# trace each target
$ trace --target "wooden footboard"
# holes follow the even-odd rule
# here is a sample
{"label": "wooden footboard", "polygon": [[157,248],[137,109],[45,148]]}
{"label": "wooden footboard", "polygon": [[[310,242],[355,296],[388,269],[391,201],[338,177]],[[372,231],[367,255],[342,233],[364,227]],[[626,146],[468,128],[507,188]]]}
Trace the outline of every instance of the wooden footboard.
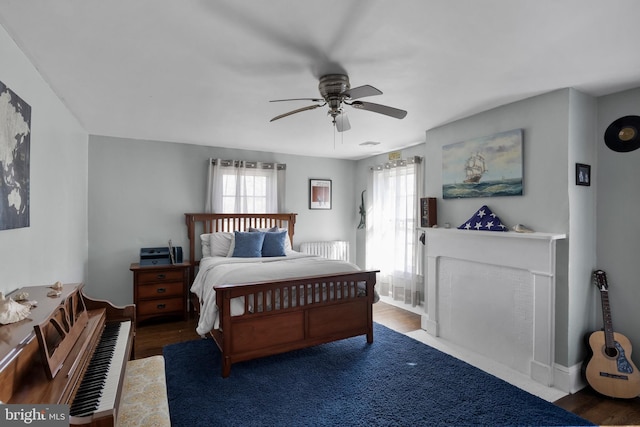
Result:
{"label": "wooden footboard", "polygon": [[[263,282],[235,285],[220,285],[215,287],[220,317],[220,328],[209,332],[222,352],[222,377],[228,377],[233,363],[290,351],[359,335],[366,335],[368,344],[373,342],[372,305],[374,301],[374,288],[376,281],[376,271],[362,271],[282,280],[275,282]],[[235,298],[243,298],[244,314],[231,317],[231,301]]]}

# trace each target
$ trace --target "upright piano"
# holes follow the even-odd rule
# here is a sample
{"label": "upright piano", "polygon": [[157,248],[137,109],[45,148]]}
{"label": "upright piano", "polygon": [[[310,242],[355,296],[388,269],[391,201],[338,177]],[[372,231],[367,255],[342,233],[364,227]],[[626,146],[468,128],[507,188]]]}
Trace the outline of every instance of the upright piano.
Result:
{"label": "upright piano", "polygon": [[53,289],[47,286],[37,286],[18,289],[7,297],[15,296],[26,292],[29,299],[37,302],[29,317],[16,323],[0,326],[0,402],[11,404],[70,404],[70,425],[85,426],[113,426],[117,424],[118,410],[127,361],[133,357],[135,330],[135,305],[116,307],[109,302],[89,298],[83,293],[83,284],[64,284],[56,296],[47,296]]}

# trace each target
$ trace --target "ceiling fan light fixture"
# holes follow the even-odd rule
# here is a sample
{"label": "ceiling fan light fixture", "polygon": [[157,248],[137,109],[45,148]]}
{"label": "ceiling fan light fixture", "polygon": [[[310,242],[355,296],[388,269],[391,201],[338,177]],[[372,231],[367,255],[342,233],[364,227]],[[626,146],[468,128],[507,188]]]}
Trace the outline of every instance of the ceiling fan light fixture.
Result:
{"label": "ceiling fan light fixture", "polygon": [[274,117],[271,121],[277,120],[300,112],[309,110],[326,105],[329,107],[328,115],[332,117],[332,122],[339,132],[349,130],[350,126],[345,116],[341,121],[336,120],[344,115],[343,105],[347,105],[362,110],[369,111],[401,119],[405,117],[407,112],[399,109],[369,102],[356,101],[359,98],[373,96],[382,94],[382,92],[374,87],[369,85],[359,86],[355,88],[351,88],[348,76],[343,74],[331,74],[320,77],[319,81],[318,88],[322,98],[296,98],[275,100],[270,102],[308,100],[321,103],[297,109]]}

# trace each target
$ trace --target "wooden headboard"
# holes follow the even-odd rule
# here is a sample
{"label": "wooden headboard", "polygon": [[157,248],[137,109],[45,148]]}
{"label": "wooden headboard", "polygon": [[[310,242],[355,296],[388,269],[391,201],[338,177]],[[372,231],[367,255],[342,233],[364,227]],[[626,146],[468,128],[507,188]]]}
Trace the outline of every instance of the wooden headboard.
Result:
{"label": "wooden headboard", "polygon": [[250,228],[270,228],[274,227],[282,228],[286,228],[292,244],[294,233],[297,213],[265,213],[263,214],[251,213],[240,214],[236,213],[231,214],[215,213],[185,213],[185,218],[188,231],[189,245],[189,256],[192,264],[191,271],[192,275],[190,280],[193,280],[193,275],[195,268],[199,263],[201,257],[196,249],[200,244],[200,234],[218,232],[246,231]]}

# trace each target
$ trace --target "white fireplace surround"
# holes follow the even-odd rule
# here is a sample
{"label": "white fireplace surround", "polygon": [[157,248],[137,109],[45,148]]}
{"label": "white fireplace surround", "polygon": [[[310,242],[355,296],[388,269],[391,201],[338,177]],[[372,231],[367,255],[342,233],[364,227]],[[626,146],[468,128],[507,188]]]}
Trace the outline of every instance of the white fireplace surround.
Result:
{"label": "white fireplace surround", "polygon": [[422,318],[422,328],[431,334],[483,355],[531,377],[535,381],[548,387],[554,384],[556,240],[567,238],[565,234],[498,232],[436,228],[422,229],[426,234],[426,312]]}

